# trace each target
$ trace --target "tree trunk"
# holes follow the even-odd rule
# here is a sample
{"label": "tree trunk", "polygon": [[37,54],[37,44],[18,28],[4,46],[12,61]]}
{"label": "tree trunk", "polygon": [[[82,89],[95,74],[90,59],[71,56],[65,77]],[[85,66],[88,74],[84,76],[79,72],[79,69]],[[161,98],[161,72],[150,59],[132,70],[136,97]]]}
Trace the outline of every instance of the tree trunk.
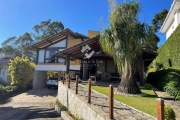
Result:
{"label": "tree trunk", "polygon": [[135,71],[133,69],[129,68],[129,65],[128,67],[127,63],[126,61],[124,68],[123,75],[122,73],[121,81],[118,87],[118,91],[121,93],[130,94],[141,94],[141,89],[140,91],[139,87],[136,82],[135,77]]}

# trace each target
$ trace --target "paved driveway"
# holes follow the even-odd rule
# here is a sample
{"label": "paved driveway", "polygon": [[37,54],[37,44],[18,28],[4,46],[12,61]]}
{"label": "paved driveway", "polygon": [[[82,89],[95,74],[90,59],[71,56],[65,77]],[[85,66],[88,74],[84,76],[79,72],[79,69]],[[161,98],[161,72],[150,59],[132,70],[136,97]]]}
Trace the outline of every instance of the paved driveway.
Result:
{"label": "paved driveway", "polygon": [[0,105],[0,120],[13,120],[30,119],[43,119],[43,120],[47,119],[52,120],[57,120],[61,119],[54,109],[54,104],[56,100],[57,93],[57,89],[50,89],[45,88],[41,89],[31,90],[27,92],[25,92],[23,93],[13,97],[8,100],[3,104]]}

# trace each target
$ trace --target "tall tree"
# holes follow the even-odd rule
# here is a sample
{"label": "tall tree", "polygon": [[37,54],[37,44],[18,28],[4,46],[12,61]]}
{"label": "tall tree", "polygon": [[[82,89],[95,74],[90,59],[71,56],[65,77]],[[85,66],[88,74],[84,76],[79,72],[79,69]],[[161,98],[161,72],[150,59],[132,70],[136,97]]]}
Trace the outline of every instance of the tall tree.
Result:
{"label": "tall tree", "polygon": [[64,25],[59,21],[55,21],[51,23],[51,19],[47,19],[49,20],[43,21],[38,25],[35,25],[33,28],[35,31],[37,35],[35,35],[35,37],[37,40],[41,40],[49,36],[54,35],[63,30],[64,29]]}
{"label": "tall tree", "polygon": [[162,26],[165,19],[168,13],[168,10],[167,9],[163,9],[162,11],[156,14],[155,15],[152,21],[153,27],[155,32],[159,32],[158,31],[161,27]]}
{"label": "tall tree", "polygon": [[21,36],[18,37],[18,38],[14,36],[15,37],[11,37],[6,40],[1,44],[2,48],[1,51],[5,53],[6,54],[16,54],[18,56],[22,56],[22,54],[23,54],[31,60],[34,61],[35,59],[35,53],[26,49],[28,46],[33,44],[34,43],[44,39],[45,38],[49,36],[57,34],[59,32],[64,29],[64,27],[62,23],[58,21],[55,21],[51,23],[51,20],[49,19],[45,21],[43,21],[39,24],[41,25],[36,25],[32,28],[35,30],[35,33],[30,33],[26,32]]}
{"label": "tall tree", "polygon": [[15,45],[15,41],[18,39],[14,36],[12,37],[11,37],[6,40],[1,44],[2,48],[2,52],[3,52],[8,55],[16,54],[17,56],[21,56],[21,52]]}
{"label": "tall tree", "polygon": [[146,44],[150,43],[148,37],[151,37],[152,33],[149,33],[152,31],[149,31],[149,27],[144,23],[139,22],[138,18],[138,14],[140,11],[140,5],[138,2],[132,1],[128,3],[125,2],[120,5],[117,4],[115,0],[109,0],[110,2],[111,9],[109,17],[110,24],[108,28],[104,29],[103,32],[100,37],[100,44],[103,49],[103,51],[112,56],[117,66],[119,73],[122,75],[120,85],[119,83],[118,90],[119,92],[129,94],[140,94],[141,92],[137,84],[136,85],[135,76],[136,72],[138,69],[139,62],[139,58],[141,58],[142,52],[142,48],[143,44],[142,43]]}
{"label": "tall tree", "polygon": [[34,60],[35,57],[32,51],[27,50],[26,47],[34,43],[34,41],[31,36],[31,34],[26,32],[25,34],[19,37],[18,38],[14,37],[9,38],[6,40],[1,44],[2,46],[2,51],[6,54],[10,54],[8,55],[15,54],[18,56],[22,56],[22,54],[23,54],[31,60]]}

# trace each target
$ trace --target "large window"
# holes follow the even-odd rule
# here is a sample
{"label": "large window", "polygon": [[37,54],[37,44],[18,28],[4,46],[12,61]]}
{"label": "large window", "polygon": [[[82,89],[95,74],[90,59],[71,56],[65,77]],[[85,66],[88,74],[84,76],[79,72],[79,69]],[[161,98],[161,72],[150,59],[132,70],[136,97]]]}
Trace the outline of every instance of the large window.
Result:
{"label": "large window", "polygon": [[48,63],[55,63],[56,62],[63,63],[66,61],[64,59],[60,58],[53,57],[53,53],[54,54],[60,51],[65,50],[57,47],[51,47],[53,48],[48,48],[46,49],[45,58],[45,62]]}

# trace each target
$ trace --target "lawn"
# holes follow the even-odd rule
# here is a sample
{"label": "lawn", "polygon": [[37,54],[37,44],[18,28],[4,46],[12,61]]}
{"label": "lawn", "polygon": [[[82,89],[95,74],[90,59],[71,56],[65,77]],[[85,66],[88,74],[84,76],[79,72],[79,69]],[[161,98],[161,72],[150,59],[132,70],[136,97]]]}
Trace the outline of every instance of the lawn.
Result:
{"label": "lawn", "polygon": [[[114,99],[128,105],[137,109],[151,115],[156,117],[157,116],[156,109],[156,100],[157,98],[153,91],[154,90],[151,90],[141,89],[142,92],[147,94],[148,95],[143,97],[137,96],[127,96],[119,95],[115,94],[114,97]],[[107,96],[108,96],[109,92],[109,90],[107,86],[98,86],[92,85],[92,89]],[[86,87],[89,85],[85,84]],[[118,87],[113,88],[115,89]]]}

